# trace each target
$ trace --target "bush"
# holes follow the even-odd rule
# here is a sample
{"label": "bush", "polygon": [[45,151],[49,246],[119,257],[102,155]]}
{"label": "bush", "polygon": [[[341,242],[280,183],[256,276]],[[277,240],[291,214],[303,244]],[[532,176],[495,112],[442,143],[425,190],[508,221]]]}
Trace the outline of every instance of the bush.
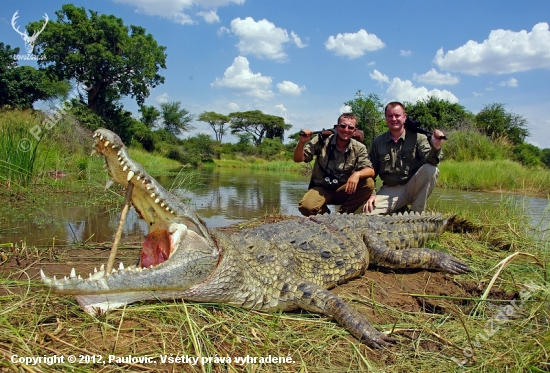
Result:
{"label": "bush", "polygon": [[514,146],[513,158],[517,161],[526,166],[531,167],[536,167],[542,165],[541,158],[541,150],[534,145],[526,143],[522,143]]}
{"label": "bush", "polygon": [[483,134],[475,130],[459,130],[448,134],[449,141],[446,142],[443,149],[445,159],[452,159],[458,161],[487,160],[501,160],[510,158],[510,145],[503,139],[492,140]]}

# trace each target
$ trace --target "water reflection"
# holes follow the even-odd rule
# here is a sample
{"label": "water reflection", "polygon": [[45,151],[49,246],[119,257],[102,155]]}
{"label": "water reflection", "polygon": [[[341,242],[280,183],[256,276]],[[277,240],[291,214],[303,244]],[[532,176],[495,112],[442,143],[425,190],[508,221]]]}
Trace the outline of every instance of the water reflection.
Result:
{"label": "water reflection", "polygon": [[[221,168],[200,170],[201,186],[192,191],[177,189],[173,190],[174,194],[189,201],[188,205],[202,217],[210,228],[226,226],[277,211],[287,215],[300,215],[296,205],[308,187],[309,177],[298,174]],[[62,244],[112,241],[118,223],[119,211],[109,210],[101,206],[70,206],[62,198],[52,200],[50,209],[37,211],[32,217],[19,216],[17,211],[0,211],[3,216],[0,232],[0,243],[25,241],[29,245],[50,245],[54,242]],[[451,210],[456,206],[466,206],[470,209],[481,212],[488,209],[498,207],[506,197],[496,193],[483,193],[441,189],[436,189],[429,201],[429,208],[437,210]],[[543,229],[548,229],[550,225],[547,199],[513,196],[511,200],[523,207],[531,217],[533,225],[539,225]],[[123,233],[124,237],[145,235],[147,231],[147,224],[131,209],[126,221]],[[160,178],[159,182],[169,189],[174,180],[167,178]]]}

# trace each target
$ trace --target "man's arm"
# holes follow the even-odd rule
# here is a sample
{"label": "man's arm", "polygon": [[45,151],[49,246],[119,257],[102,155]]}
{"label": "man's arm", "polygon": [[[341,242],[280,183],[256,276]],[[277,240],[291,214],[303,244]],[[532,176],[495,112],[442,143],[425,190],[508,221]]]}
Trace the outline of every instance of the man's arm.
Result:
{"label": "man's arm", "polygon": [[311,131],[306,129],[306,130],[301,131],[305,134],[301,135],[297,144],[294,150],[293,158],[294,162],[298,162],[297,163],[305,161],[304,147],[307,142],[312,138],[312,133]]}

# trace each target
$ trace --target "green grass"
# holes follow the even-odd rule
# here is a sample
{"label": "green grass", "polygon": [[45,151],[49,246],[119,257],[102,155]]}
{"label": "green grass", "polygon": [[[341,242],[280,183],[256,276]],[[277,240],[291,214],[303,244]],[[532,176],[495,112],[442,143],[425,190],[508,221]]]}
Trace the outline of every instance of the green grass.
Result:
{"label": "green grass", "polygon": [[39,143],[32,135],[29,130],[34,126],[39,123],[38,118],[25,112],[11,112],[4,115],[0,115],[0,179],[9,185],[14,184],[23,187],[27,187],[32,180],[36,167],[37,154]]}
{"label": "green grass", "polygon": [[479,191],[491,191],[508,192],[512,191],[521,192],[531,195],[538,195],[547,196],[550,190],[550,170],[531,169],[522,166],[518,163],[508,160],[478,160],[466,162],[462,162],[451,160],[446,160],[440,163],[440,176],[438,181],[438,185],[445,188]]}

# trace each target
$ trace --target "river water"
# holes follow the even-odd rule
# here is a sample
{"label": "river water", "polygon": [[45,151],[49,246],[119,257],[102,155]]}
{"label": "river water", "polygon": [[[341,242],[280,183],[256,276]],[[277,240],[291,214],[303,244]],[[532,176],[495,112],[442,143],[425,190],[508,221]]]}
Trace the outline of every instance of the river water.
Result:
{"label": "river water", "polygon": [[[287,215],[300,215],[296,205],[308,187],[309,177],[295,173],[286,173],[224,168],[194,170],[201,184],[189,191],[176,188],[171,191],[186,201],[206,222],[210,228],[227,226],[277,211]],[[50,208],[38,211],[32,216],[21,217],[14,211],[0,209],[4,217],[0,232],[0,245],[24,241],[28,245],[49,245],[112,241],[118,222],[119,211],[98,206],[77,206],[63,203],[63,200],[53,199]],[[539,230],[543,239],[547,236],[550,225],[550,213],[548,205],[548,199],[491,193],[472,192],[437,188],[429,199],[429,209],[451,211],[457,208],[467,208],[479,213],[497,208],[504,203],[513,203],[523,208],[530,218],[532,226]],[[123,236],[144,236],[147,232],[147,226],[131,208],[124,227]],[[174,179],[166,178],[158,178],[165,188],[171,188]]]}

